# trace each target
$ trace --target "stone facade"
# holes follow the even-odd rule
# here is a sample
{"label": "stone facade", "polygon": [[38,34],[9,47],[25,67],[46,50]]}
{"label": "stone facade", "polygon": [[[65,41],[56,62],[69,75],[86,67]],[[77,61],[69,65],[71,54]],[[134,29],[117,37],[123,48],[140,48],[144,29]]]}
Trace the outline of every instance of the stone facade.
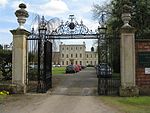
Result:
{"label": "stone facade", "polygon": [[[53,58],[53,64],[59,64],[63,66],[66,66],[72,63],[72,64],[76,64],[85,65],[83,66],[88,65],[96,65],[98,62],[98,56],[97,52],[93,51],[86,51],[86,46],[84,42],[83,44],[73,45],[69,45],[61,44],[59,47],[59,52],[54,52],[52,53],[57,55],[54,57]],[[57,57],[57,61],[55,60]],[[59,59],[58,57],[59,55]]]}
{"label": "stone facade", "polygon": [[150,68],[149,66],[143,66],[139,63],[141,62],[138,55],[140,52],[144,52],[149,53],[150,51],[150,40],[144,40],[146,41],[138,40],[136,42],[136,48],[135,46],[136,50],[136,83],[140,90],[140,94],[149,95],[150,95],[150,74],[146,74],[145,72],[145,68]]}
{"label": "stone facade", "polygon": [[60,52],[53,52],[52,54],[52,58],[53,64],[58,64],[56,65],[60,64]]}
{"label": "stone facade", "polygon": [[87,51],[84,53],[86,54],[85,59],[86,57],[86,65],[94,65],[98,64],[98,53],[97,52]]}

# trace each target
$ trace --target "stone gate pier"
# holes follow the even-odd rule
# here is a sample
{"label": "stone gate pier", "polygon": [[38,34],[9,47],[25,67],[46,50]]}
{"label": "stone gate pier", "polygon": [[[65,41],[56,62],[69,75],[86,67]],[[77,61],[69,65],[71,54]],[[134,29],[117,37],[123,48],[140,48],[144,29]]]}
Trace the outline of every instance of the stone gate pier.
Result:
{"label": "stone gate pier", "polygon": [[13,41],[12,58],[12,85],[13,83],[16,87],[16,92],[19,93],[26,93],[27,75],[27,62],[26,64],[27,60],[27,53],[26,49],[27,47],[27,43],[26,39],[30,34],[31,33],[24,29],[24,26],[23,26],[25,22],[27,17],[29,16],[27,11],[25,10],[26,6],[25,4],[20,4],[19,7],[20,9],[15,12],[15,16],[16,15],[18,19],[17,18],[19,25],[20,26],[16,29],[12,30],[9,31],[12,33],[13,37]]}
{"label": "stone gate pier", "polygon": [[[139,94],[139,90],[137,86],[136,87],[135,68],[135,29],[129,25],[129,22],[131,19],[130,9],[127,9],[127,6],[125,6],[122,15],[122,20],[124,23],[124,24],[121,29],[121,39],[120,46],[121,44],[120,52],[121,68],[121,83],[120,92],[120,96],[138,96]],[[129,5],[128,8],[130,8]]]}

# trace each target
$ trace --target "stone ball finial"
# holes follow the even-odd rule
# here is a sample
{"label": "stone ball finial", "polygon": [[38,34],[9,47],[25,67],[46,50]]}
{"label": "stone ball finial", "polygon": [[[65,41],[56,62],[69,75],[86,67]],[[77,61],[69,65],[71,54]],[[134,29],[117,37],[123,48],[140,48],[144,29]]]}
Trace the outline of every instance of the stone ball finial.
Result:
{"label": "stone ball finial", "polygon": [[26,21],[26,18],[30,17],[29,16],[28,12],[25,10],[26,6],[24,3],[20,3],[22,4],[19,4],[19,8],[21,9],[17,10],[16,10],[15,14],[17,18],[19,25],[18,29],[24,29],[24,25]]}

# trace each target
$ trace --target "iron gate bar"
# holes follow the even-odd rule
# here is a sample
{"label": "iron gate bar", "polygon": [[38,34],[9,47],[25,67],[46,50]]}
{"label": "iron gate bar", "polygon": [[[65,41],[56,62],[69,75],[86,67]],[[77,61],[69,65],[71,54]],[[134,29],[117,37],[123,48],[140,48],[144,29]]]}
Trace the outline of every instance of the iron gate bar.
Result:
{"label": "iron gate bar", "polygon": [[[45,34],[45,36],[46,38],[44,39],[53,39],[51,40],[56,39],[98,39],[99,34],[87,34],[89,35],[85,34],[80,35],[82,34],[69,34],[57,35],[53,35]],[[27,38],[27,40],[40,40],[40,38],[35,38],[36,37],[32,38]],[[36,36],[38,37],[38,35]],[[76,36],[77,36],[77,37],[76,38]]]}
{"label": "iron gate bar", "polygon": [[103,35],[105,33],[97,34],[93,33],[95,34],[45,34],[48,36],[92,36]]}
{"label": "iron gate bar", "polygon": [[[107,38],[102,38],[103,33],[101,34],[64,34],[60,35],[62,34],[58,35],[50,35],[52,34],[48,35],[50,34],[45,34],[45,38],[43,39],[53,39],[51,40],[57,39],[55,40],[60,39],[58,40],[63,39],[106,39],[113,40],[113,38],[109,38],[105,37]],[[27,40],[40,40],[40,38],[35,38],[36,37],[32,38],[27,38]],[[38,37],[38,35],[36,36]]]}
{"label": "iron gate bar", "polygon": [[98,39],[98,35],[97,34],[93,34],[89,35],[88,33],[88,35],[86,34],[80,35],[82,34],[74,34],[76,35],[71,34],[68,34],[64,35],[46,35],[47,37],[47,39],[56,39],[54,40],[59,39]]}

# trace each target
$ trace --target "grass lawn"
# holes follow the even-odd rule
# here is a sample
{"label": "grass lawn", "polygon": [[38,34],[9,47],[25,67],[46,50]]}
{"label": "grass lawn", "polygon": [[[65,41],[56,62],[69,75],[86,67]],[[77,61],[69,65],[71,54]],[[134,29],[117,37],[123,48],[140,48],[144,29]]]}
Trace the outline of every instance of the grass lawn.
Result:
{"label": "grass lawn", "polygon": [[150,113],[150,97],[146,96],[136,97],[113,97],[101,96],[100,98],[104,103],[109,105],[117,109],[120,109],[118,110],[122,113]]}
{"label": "grass lawn", "polygon": [[65,74],[65,71],[66,67],[53,67],[52,69],[52,73],[53,75],[58,74]]}

